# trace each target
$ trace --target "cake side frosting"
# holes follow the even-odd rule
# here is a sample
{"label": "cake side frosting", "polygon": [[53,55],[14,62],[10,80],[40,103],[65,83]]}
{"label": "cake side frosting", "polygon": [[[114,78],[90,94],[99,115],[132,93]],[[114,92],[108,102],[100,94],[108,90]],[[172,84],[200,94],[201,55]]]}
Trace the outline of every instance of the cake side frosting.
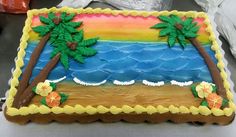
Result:
{"label": "cake side frosting", "polygon": [[[234,110],[234,105],[232,101],[232,94],[229,90],[229,83],[227,82],[227,78],[226,74],[224,70],[224,65],[222,61],[222,56],[219,50],[219,48],[215,40],[215,37],[212,31],[209,21],[204,13],[190,13],[192,12],[185,13],[181,12],[179,13],[175,11],[169,13],[167,12],[150,12],[152,13],[144,12],[124,11],[125,12],[106,10],[99,10],[101,9],[94,10],[88,9],[82,10],[78,10],[64,8],[63,11],[77,12],[81,11],[87,13],[98,13],[103,12],[106,14],[115,14],[119,13],[126,16],[130,14],[142,16],[156,15],[163,14],[171,14],[192,16],[194,17],[199,16],[205,18],[205,23],[208,27],[206,29],[210,34],[209,38],[212,42],[212,48],[216,53],[215,55],[218,61],[217,65],[221,72],[222,77],[224,80],[224,86],[227,90],[227,95],[230,100],[229,104],[229,108],[225,108],[224,110],[214,109],[210,110],[209,108],[201,106],[197,108],[192,107],[188,108],[183,106],[177,107],[172,105],[168,107],[158,106],[151,106],[145,107],[138,105],[134,107],[128,107],[130,111],[128,112],[134,112],[139,113],[143,112],[152,113],[160,113],[164,112],[179,113],[192,113],[196,114],[199,113],[203,115],[208,115],[212,114],[217,116],[224,115],[228,116],[232,114]],[[24,63],[23,61],[23,57],[25,54],[24,48],[25,49],[27,45],[26,41],[29,39],[28,33],[31,27],[26,25],[24,29],[24,33],[22,37],[22,40],[19,53],[18,54],[18,58],[16,62],[16,68],[13,74],[13,78],[11,82],[11,88],[9,93],[9,97],[7,101],[7,114],[12,115],[24,115],[38,113],[44,114],[52,112],[56,112],[55,109],[61,113],[66,113],[70,114],[75,112],[78,113],[83,113],[79,111],[83,111],[89,114],[102,113],[106,112],[110,112],[113,114],[118,114],[123,112],[127,112],[127,107],[121,107],[121,108],[114,106],[108,107],[110,108],[104,107],[99,107],[101,106],[95,107],[89,106],[85,107],[78,105],[74,107],[70,106],[65,106],[62,108],[53,108],[51,109],[44,106],[39,107],[34,105],[30,105],[29,107],[23,107],[19,109],[11,108],[13,97],[16,91],[15,87],[18,85],[18,79],[21,73],[20,67],[22,67]],[[26,22],[28,21],[29,25],[31,24],[31,19],[33,16],[33,14],[43,13],[47,13],[49,10],[41,10],[37,11],[32,11],[28,13],[28,18]],[[53,8],[51,11],[58,10]],[[63,10],[59,9],[58,11]]]}

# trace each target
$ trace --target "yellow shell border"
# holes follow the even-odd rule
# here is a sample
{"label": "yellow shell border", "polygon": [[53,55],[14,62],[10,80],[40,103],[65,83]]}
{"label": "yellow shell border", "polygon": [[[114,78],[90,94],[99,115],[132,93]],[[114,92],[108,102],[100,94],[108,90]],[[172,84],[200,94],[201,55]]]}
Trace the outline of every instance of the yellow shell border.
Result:
{"label": "yellow shell border", "polygon": [[[198,12],[190,11],[186,12],[170,11],[163,11],[159,12],[155,11],[154,12],[138,11],[127,10],[119,11],[121,10],[102,9],[98,8],[94,9],[90,8],[84,9],[74,9],[65,7],[58,9],[54,7],[53,8],[47,9],[45,8],[37,10],[31,10],[27,12],[27,18],[25,22],[25,26],[23,30],[23,35],[22,35],[18,53],[15,61],[16,67],[13,72],[13,76],[10,82],[10,88],[8,92],[8,96],[6,101],[7,111],[6,110],[7,115],[12,116],[22,115],[22,116],[39,113],[42,114],[54,113],[55,114],[63,114],[61,113],[70,114],[74,113],[81,114],[86,113],[90,115],[99,114],[109,113],[116,114],[124,113],[126,114],[131,113],[135,113],[139,114],[144,113],[150,114],[159,113],[161,114],[169,112],[173,114],[179,113],[182,114],[202,115],[209,116],[207,115],[222,116],[230,116],[234,113],[235,109],[235,105],[233,102],[233,95],[230,89],[230,85],[227,79],[227,75],[224,68],[225,67],[219,45],[218,44],[209,19],[207,15],[203,12]],[[173,14],[180,16],[184,16],[196,18],[197,17],[201,17],[206,18],[204,22],[207,26],[206,31],[210,33],[209,39],[212,43],[211,49],[215,52],[215,56],[218,62],[217,65],[220,71],[227,93],[226,93],[229,100],[229,107],[223,109],[215,109],[217,108],[209,109],[208,107],[204,106],[195,107],[195,106],[188,107],[184,106],[179,106],[170,105],[169,107],[165,107],[161,105],[155,106],[150,105],[146,107],[145,106],[137,105],[133,107],[126,105],[121,106],[123,107],[110,106],[112,107],[107,107],[100,105],[96,107],[90,106],[82,106],[78,104],[74,106],[55,107],[51,108],[43,105],[39,106],[32,104],[27,107],[22,107],[18,109],[12,107],[14,97],[17,91],[16,87],[18,86],[19,82],[19,78],[22,72],[20,67],[23,67],[24,63],[23,59],[25,55],[25,50],[27,46],[27,41],[29,38],[29,34],[28,34],[31,29],[31,23],[33,16],[44,13],[48,13],[49,12],[63,12],[80,14],[81,13],[85,13],[90,14],[99,13],[116,15],[121,14],[125,16],[141,16],[145,17],[150,16],[168,15]]]}

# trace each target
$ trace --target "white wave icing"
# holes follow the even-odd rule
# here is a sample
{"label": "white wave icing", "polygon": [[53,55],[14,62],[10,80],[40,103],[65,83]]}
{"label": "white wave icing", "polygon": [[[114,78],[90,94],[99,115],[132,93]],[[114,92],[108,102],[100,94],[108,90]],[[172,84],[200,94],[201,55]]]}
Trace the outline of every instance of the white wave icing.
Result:
{"label": "white wave icing", "polygon": [[113,84],[118,85],[131,85],[135,83],[135,80],[127,81],[121,81],[115,80],[114,79]]}
{"label": "white wave icing", "polygon": [[144,80],[141,82],[145,85],[150,86],[161,86],[165,84],[164,81],[156,82],[152,82],[145,80]]}
{"label": "white wave icing", "polygon": [[66,77],[66,76],[63,77],[58,79],[52,80],[45,80],[49,82],[57,83],[67,78]]}
{"label": "white wave icing", "polygon": [[176,80],[171,80],[170,84],[171,83],[173,85],[177,85],[182,87],[183,86],[188,86],[194,83],[193,82],[193,81],[182,82],[174,81]]}
{"label": "white wave icing", "polygon": [[82,85],[87,86],[98,86],[103,84],[106,83],[106,80],[101,81],[103,82],[95,83],[89,83],[82,81],[75,77],[73,79],[74,83],[75,82]]}
{"label": "white wave icing", "polygon": [[[82,81],[79,79],[75,77],[73,79],[74,83],[75,82],[82,85],[89,86],[98,86],[106,83],[107,81],[108,80],[104,80],[98,83],[89,83]],[[155,82],[151,82],[147,80],[143,80],[142,82],[144,85],[151,86],[161,86],[165,84],[164,81]],[[194,81],[180,82],[173,80],[172,80],[169,82],[173,85],[182,86],[180,87],[184,86],[188,86],[194,83],[192,82]],[[123,86],[127,85],[131,85],[135,83],[135,80],[127,81],[121,81],[115,80],[114,79],[113,84],[118,85],[123,85]],[[58,79],[52,80],[45,80],[49,82],[57,83],[64,80],[65,78],[66,80],[66,76],[63,77]]]}

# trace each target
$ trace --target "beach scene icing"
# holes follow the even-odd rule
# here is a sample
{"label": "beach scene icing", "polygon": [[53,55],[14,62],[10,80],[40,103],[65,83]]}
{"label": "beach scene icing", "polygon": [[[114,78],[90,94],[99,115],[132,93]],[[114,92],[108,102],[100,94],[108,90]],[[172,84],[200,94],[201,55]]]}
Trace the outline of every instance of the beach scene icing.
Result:
{"label": "beach scene icing", "polygon": [[[117,16],[99,13],[100,14],[79,14],[75,16],[73,20],[74,22],[83,21],[82,25],[79,29],[84,28],[84,38],[99,37],[98,43],[93,48],[98,52],[94,57],[86,58],[84,64],[79,63],[72,59],[69,59],[69,70],[64,69],[63,65],[59,62],[49,75],[48,80],[56,81],[58,82],[62,80],[67,81],[72,81],[82,83],[89,85],[100,85],[97,83],[104,83],[104,81],[112,83],[117,81],[126,83],[133,80],[136,82],[142,82],[143,80],[156,83],[161,81],[165,83],[171,83],[172,79],[178,82],[186,82],[191,81],[196,82],[205,81],[212,82],[212,79],[206,64],[196,49],[190,44],[189,44],[184,48],[177,44],[174,47],[170,48],[166,42],[166,38],[162,37],[158,37],[159,30],[150,29],[149,27],[161,21],[157,17],[153,16],[144,17],[140,16],[131,16],[117,15]],[[211,50],[208,37],[209,35],[205,30],[207,26],[204,23],[204,18],[198,17],[193,20],[200,26],[198,40],[204,44],[204,47],[216,64],[216,60],[214,56],[215,53]],[[31,80],[40,72],[50,59],[50,54],[54,48],[48,43],[47,43],[32,73]],[[29,62],[30,55],[37,44],[40,37],[34,31],[30,31],[29,36],[28,45],[26,49],[26,55],[24,59],[25,64]],[[42,25],[38,16],[34,16],[31,25],[32,27]],[[48,16],[43,14],[42,14],[40,16]]]}

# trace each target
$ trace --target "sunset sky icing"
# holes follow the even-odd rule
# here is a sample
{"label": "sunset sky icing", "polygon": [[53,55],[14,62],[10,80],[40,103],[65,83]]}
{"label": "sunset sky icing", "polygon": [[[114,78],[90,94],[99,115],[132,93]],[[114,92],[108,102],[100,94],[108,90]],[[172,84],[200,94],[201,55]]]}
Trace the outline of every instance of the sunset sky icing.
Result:
{"label": "sunset sky icing", "polygon": [[[81,27],[84,31],[85,38],[98,37],[99,37],[99,40],[123,41],[146,42],[164,42],[166,41],[166,37],[158,37],[159,35],[159,30],[154,29],[150,29],[150,27],[160,22],[161,21],[157,18],[153,16],[146,17],[138,16],[130,16],[116,15],[118,16],[104,14],[98,13],[100,14],[80,14],[75,16],[73,21],[83,21],[83,25],[78,29],[81,29]],[[209,34],[204,30],[207,26],[203,23],[205,19],[201,18],[197,18],[193,20],[199,24],[197,25],[201,26],[201,27],[198,33],[199,36],[197,38],[203,43],[209,43],[209,38],[208,40]],[[32,23],[32,27],[40,25],[42,25],[40,21],[38,16],[34,16]],[[31,31],[30,34],[30,41],[34,41],[39,39],[38,34],[34,33],[36,32]]]}

